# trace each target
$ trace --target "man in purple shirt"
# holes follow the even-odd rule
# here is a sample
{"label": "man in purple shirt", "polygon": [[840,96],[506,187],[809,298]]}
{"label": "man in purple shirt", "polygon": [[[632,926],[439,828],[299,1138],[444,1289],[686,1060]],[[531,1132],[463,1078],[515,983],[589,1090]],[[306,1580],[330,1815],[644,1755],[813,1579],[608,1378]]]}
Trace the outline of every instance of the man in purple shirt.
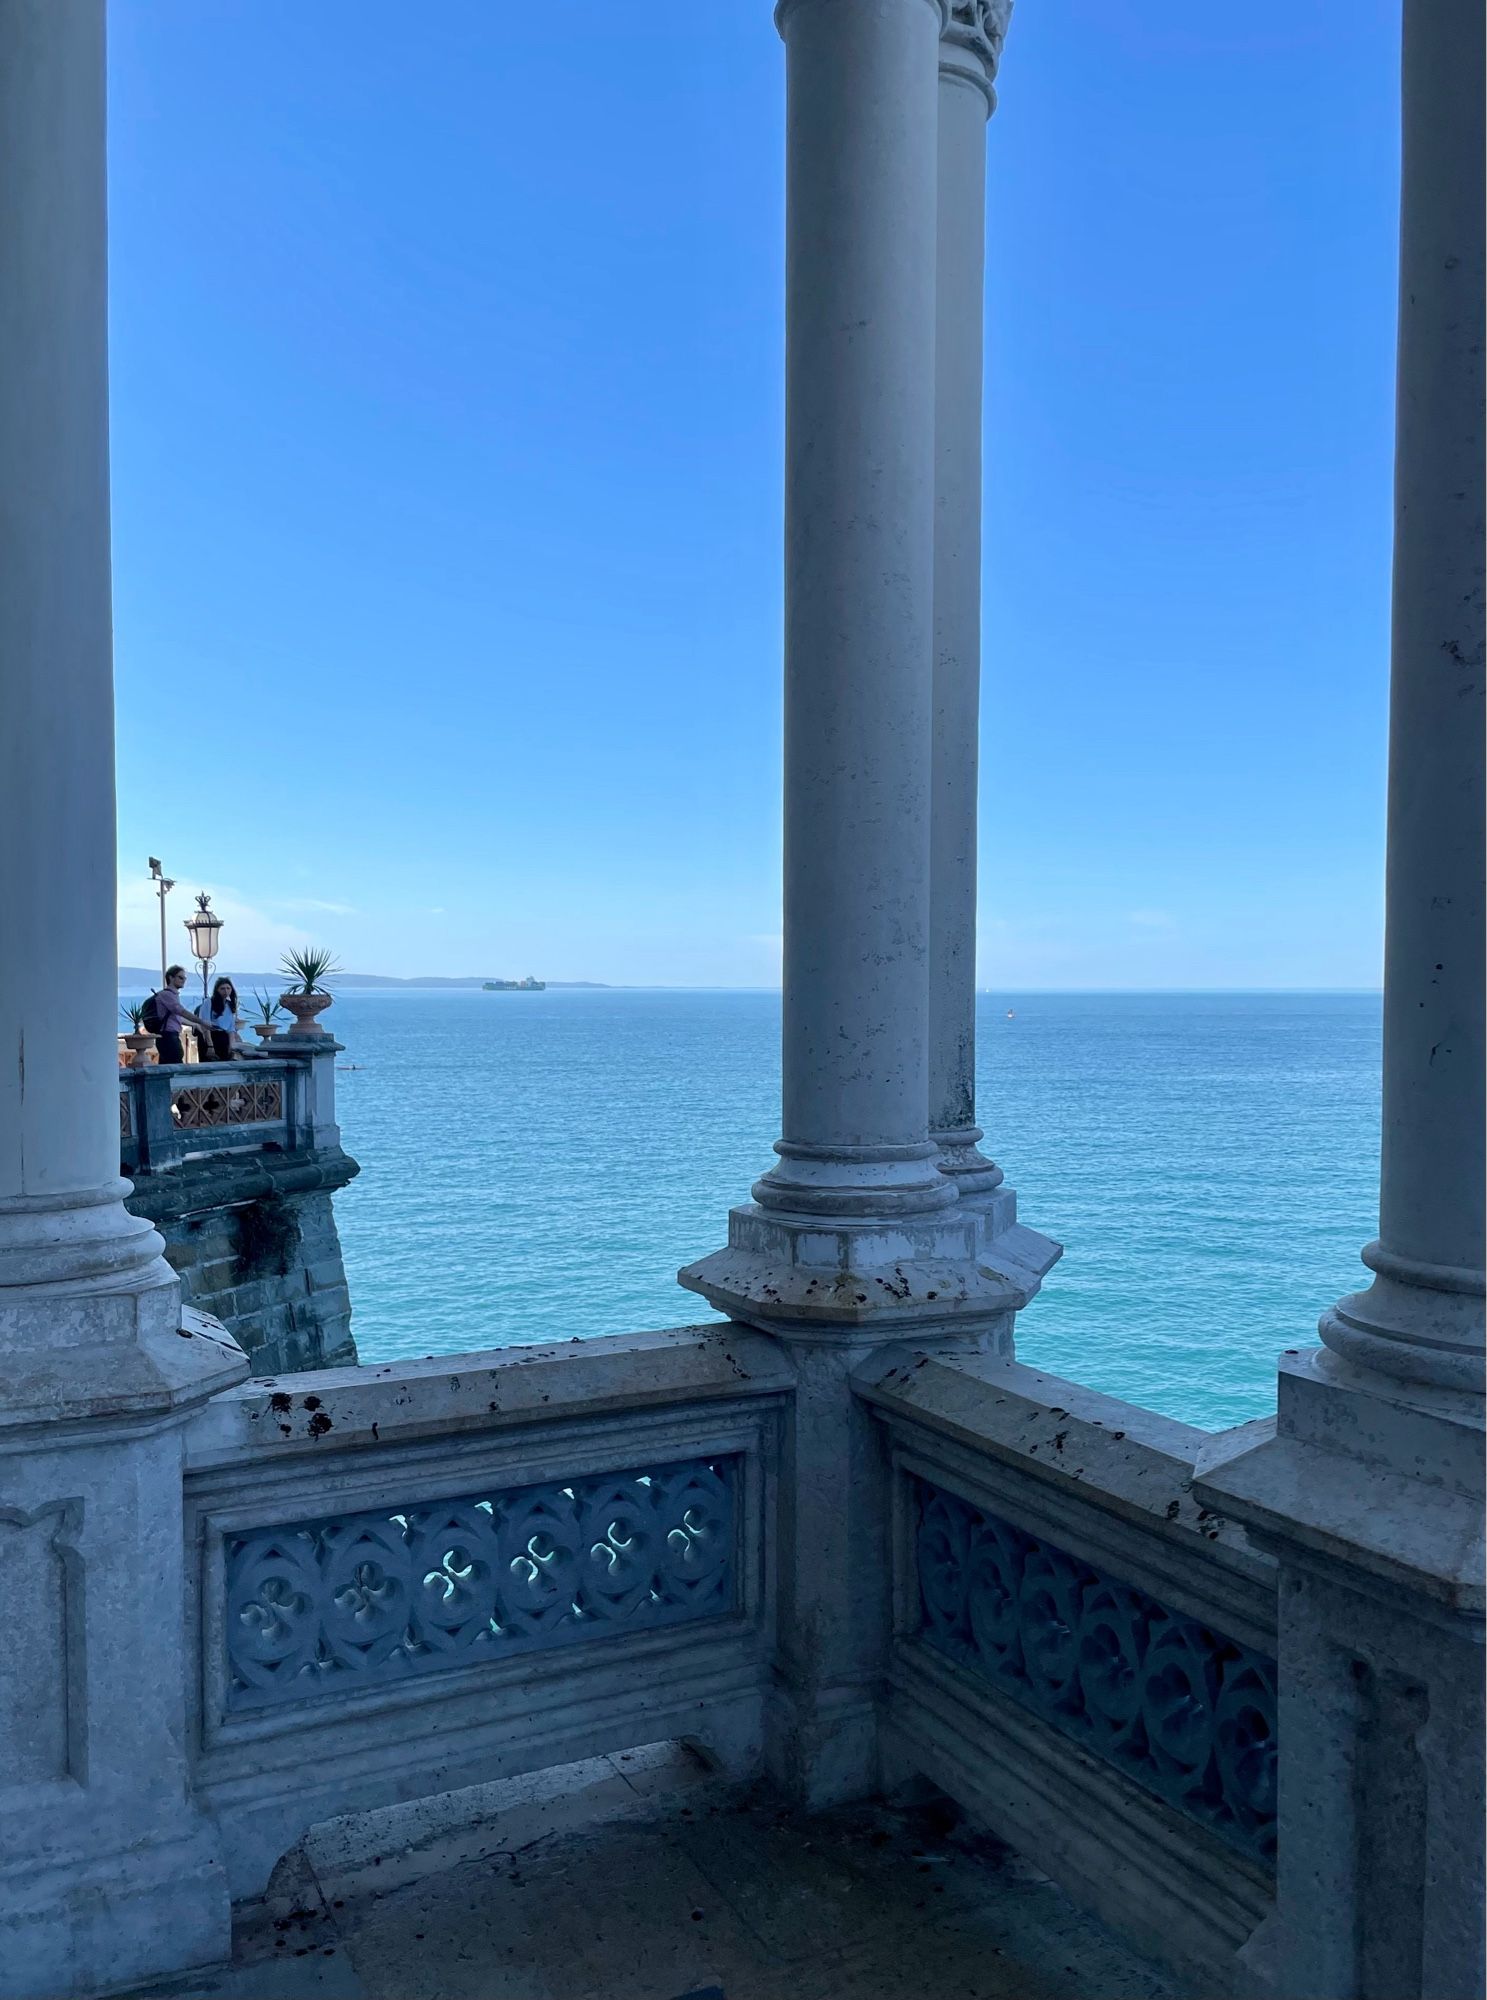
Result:
{"label": "man in purple shirt", "polygon": [[158,1058],[161,1063],[180,1063],[183,1059],[181,1024],[188,1021],[194,1026],[199,1025],[195,1017],[183,1005],[180,995],[187,981],[187,972],[179,964],[167,968],[165,984],[153,997],[155,1013],[158,1020],[159,1051]]}

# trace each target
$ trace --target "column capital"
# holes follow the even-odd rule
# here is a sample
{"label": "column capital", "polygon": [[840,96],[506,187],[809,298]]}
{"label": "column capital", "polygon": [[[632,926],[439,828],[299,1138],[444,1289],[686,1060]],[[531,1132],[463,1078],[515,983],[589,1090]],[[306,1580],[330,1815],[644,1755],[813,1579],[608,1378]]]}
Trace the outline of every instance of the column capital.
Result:
{"label": "column capital", "polygon": [[1013,0],[949,0],[944,9],[940,64],[942,76],[963,82],[984,92],[989,114],[996,109],[996,94],[993,87],[1011,17]]}

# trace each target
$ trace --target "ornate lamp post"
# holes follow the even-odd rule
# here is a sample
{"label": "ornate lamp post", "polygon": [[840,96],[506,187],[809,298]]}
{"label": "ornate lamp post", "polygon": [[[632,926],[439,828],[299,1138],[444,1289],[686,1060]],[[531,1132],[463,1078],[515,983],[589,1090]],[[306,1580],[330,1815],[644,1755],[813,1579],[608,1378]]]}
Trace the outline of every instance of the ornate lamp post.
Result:
{"label": "ornate lamp post", "polygon": [[192,954],[202,963],[203,1003],[208,1001],[208,982],[211,965],[217,954],[223,920],[211,910],[208,893],[200,892],[197,897],[197,908],[193,915],[184,920],[190,938]]}

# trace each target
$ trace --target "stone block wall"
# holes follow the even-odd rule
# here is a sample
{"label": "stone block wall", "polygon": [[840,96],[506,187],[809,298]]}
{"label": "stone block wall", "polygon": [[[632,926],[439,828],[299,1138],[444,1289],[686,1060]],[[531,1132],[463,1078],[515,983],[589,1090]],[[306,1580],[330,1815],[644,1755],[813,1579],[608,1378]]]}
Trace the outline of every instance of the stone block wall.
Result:
{"label": "stone block wall", "polygon": [[139,1177],[126,1203],[131,1212],[151,1221],[165,1238],[165,1257],[181,1278],[184,1301],[222,1321],[245,1349],[257,1376],[354,1364],[358,1358],[351,1330],[351,1304],[331,1196],[358,1172],[357,1163],[338,1148],[314,1153],[218,1155]]}

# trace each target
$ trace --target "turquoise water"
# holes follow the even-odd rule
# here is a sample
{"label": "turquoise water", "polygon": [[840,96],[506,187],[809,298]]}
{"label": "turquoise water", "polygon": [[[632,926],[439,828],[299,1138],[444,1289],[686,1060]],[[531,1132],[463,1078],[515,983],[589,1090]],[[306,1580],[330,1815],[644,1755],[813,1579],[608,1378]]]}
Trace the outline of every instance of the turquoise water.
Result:
{"label": "turquoise water", "polygon": [[[342,995],[328,1019],[347,1048],[337,1086],[344,1138],[364,1172],[337,1200],[360,1353],[368,1361],[655,1328],[705,1316],[673,1280],[676,1267],[721,1243],[726,1210],[769,1163],[777,1126],[779,995],[755,992],[613,991],[524,994],[403,990]],[[1021,1358],[1187,1421],[1216,1429],[1268,1411],[1277,1352],[1312,1338],[1318,1312],[1364,1277],[1357,1255],[1376,1221],[1380,1000],[1370,995],[1018,995],[980,1000],[980,1099],[991,1148],[1019,1193],[1022,1219],[1065,1243],[1066,1254],[1018,1325]]]}

